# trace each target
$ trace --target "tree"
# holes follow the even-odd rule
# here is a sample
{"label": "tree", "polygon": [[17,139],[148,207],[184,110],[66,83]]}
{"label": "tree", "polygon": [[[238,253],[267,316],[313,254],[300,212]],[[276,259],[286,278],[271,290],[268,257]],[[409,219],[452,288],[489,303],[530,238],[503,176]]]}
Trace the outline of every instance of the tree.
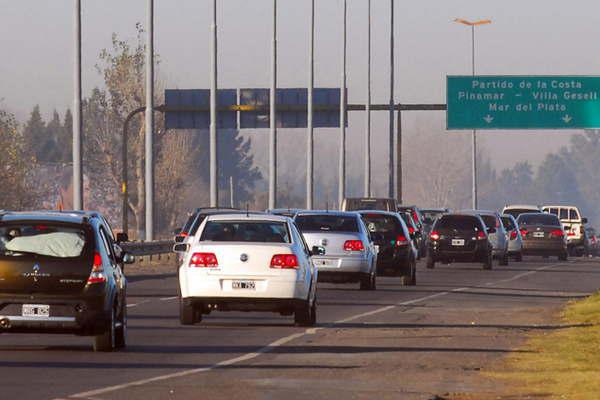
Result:
{"label": "tree", "polygon": [[39,105],[35,105],[33,109],[23,131],[24,144],[27,149],[30,149],[37,160],[44,158],[44,147],[46,143],[46,125],[42,118]]}

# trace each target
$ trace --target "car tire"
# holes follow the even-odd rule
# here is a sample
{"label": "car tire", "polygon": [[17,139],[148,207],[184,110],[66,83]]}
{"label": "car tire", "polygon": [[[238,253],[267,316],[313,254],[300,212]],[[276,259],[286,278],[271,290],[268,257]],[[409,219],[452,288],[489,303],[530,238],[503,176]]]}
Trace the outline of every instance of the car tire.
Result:
{"label": "car tire", "polygon": [[503,256],[500,258],[499,265],[504,266],[508,266],[509,264],[509,257],[508,252],[505,252]]}
{"label": "car tire", "polygon": [[559,261],[567,261],[568,259],[568,253],[565,252],[565,253],[559,255],[558,258]]}
{"label": "car tire", "polygon": [[93,343],[93,348],[95,352],[112,352],[115,348],[116,326],[116,314],[114,305],[111,311],[109,323],[104,332],[98,335],[94,336]]}
{"label": "car tire", "polygon": [[483,269],[486,270],[490,270],[492,269],[493,259],[492,254],[490,253],[487,258],[484,262],[483,265]]}
{"label": "car tire", "polygon": [[369,291],[376,290],[376,275],[377,274],[373,273],[368,276],[361,278],[360,283],[360,290],[365,290]]}
{"label": "car tire", "polygon": [[296,326],[304,326],[302,327],[314,326],[316,323],[316,297],[312,305],[311,305],[309,300],[305,301],[294,313],[294,321]]}
{"label": "car tire", "polygon": [[523,260],[523,256],[521,252],[520,252],[516,254],[515,259],[516,262],[522,262]]}
{"label": "car tire", "polygon": [[196,318],[196,311],[193,306],[194,305],[189,304],[185,304],[184,300],[181,296],[179,299],[179,313],[180,321],[181,325],[194,325]]}
{"label": "car tire", "polygon": [[426,268],[430,269],[434,269],[435,267],[435,260],[429,254],[426,259]]}
{"label": "car tire", "polygon": [[115,347],[119,349],[126,347],[127,335],[127,309],[125,305],[123,305],[119,316],[117,329],[116,330],[115,343]]}
{"label": "car tire", "polygon": [[412,286],[416,285],[416,261],[413,261],[409,263],[409,270],[408,274],[404,274],[400,276],[400,282],[401,286]]}

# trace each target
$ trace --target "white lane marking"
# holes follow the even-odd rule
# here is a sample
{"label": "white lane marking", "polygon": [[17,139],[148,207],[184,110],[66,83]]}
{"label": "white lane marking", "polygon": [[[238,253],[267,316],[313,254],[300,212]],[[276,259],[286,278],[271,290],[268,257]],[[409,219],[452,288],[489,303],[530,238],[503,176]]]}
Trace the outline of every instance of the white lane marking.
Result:
{"label": "white lane marking", "polygon": [[[188,370],[183,371],[130,382],[75,394],[68,397],[72,399],[101,400],[93,397],[99,395],[133,387],[140,386],[150,383],[172,379],[210,371],[220,367],[233,365],[245,361],[251,360],[263,354],[268,353],[274,349],[306,335],[314,334],[320,330],[333,327],[337,324],[347,323],[354,320],[388,311],[395,308],[409,305],[463,291],[468,290],[468,287],[462,287],[403,302],[393,305],[386,306],[372,311],[359,314],[325,325],[321,327],[307,329],[303,332],[292,334],[279,339],[253,352],[234,358],[222,361],[207,367]],[[512,281],[528,275],[556,266],[561,264],[553,264],[534,270],[519,274],[512,278],[490,283],[497,284]]]}
{"label": "white lane marking", "polygon": [[178,296],[174,296],[170,297],[160,298],[160,301],[168,301],[176,299],[178,299]]}
{"label": "white lane marking", "polygon": [[127,304],[127,306],[125,307],[129,308],[138,306],[142,304],[148,303],[151,301],[149,300],[145,300],[141,301],[137,303]]}
{"label": "white lane marking", "polygon": [[515,276],[511,278],[497,281],[494,282],[490,282],[486,283],[486,286],[490,286],[502,283],[506,283],[514,281],[526,276],[532,275],[540,271],[541,271],[557,266],[562,265],[559,263],[555,264],[551,264],[543,267],[538,268],[534,270],[522,273]]}

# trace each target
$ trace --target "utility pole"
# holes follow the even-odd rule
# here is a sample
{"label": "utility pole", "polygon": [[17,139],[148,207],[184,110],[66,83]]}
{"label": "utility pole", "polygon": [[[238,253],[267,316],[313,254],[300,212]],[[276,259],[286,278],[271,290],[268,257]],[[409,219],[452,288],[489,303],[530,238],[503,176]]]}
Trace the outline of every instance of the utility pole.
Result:
{"label": "utility pole", "polygon": [[72,142],[73,152],[73,209],[78,210],[83,210],[83,185],[82,162],[82,69],[81,46],[81,0],[74,0],[74,27],[73,31],[74,35],[74,93],[73,116],[73,138]]}
{"label": "utility pole", "polygon": [[217,131],[217,0],[212,0],[213,11],[211,29],[211,58],[210,81],[210,112],[209,145],[210,169],[209,173],[210,177],[210,207],[218,207],[218,170]]}
{"label": "utility pole", "polygon": [[390,108],[389,113],[389,149],[388,172],[389,176],[388,189],[388,198],[394,198],[394,175],[395,177],[394,165],[394,88],[395,79],[394,72],[394,0],[390,0],[390,77],[390,85],[389,83],[390,91],[389,104]]}
{"label": "utility pole", "polygon": [[315,0],[311,0],[310,20],[309,43],[309,74],[308,81],[307,104],[307,125],[308,129],[307,148],[307,159],[306,208],[310,210],[313,208],[314,168],[314,139],[313,116],[313,103],[314,81],[314,42],[315,8]]}
{"label": "utility pole", "polygon": [[273,0],[272,11],[273,9],[272,34],[271,59],[271,75],[270,98],[270,125],[269,148],[269,190],[268,209],[276,209],[277,197],[277,148],[276,103],[277,71],[277,0]]}
{"label": "utility pole", "polygon": [[368,0],[368,13],[367,54],[367,96],[365,109],[366,113],[365,152],[364,191],[364,197],[371,197],[371,109],[371,51],[371,0]]}
{"label": "utility pole", "polygon": [[339,168],[338,201],[338,205],[340,208],[345,197],[346,157],[346,106],[347,102],[346,95],[346,80],[347,46],[347,0],[343,0],[343,17],[342,62],[341,84],[340,93],[340,129]]}
{"label": "utility pole", "polygon": [[146,62],[146,101],[145,124],[146,133],[145,138],[145,225],[146,232],[145,240],[153,240],[154,234],[153,218],[154,214],[154,155],[153,151],[154,133],[154,117],[153,113],[154,103],[154,7],[153,0],[147,0],[147,15]]}

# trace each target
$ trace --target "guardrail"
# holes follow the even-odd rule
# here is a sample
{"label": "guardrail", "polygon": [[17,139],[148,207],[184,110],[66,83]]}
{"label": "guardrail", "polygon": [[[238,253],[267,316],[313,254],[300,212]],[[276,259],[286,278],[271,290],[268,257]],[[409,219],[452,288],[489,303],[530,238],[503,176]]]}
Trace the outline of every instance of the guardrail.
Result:
{"label": "guardrail", "polygon": [[148,256],[172,253],[174,242],[173,240],[156,240],[158,241],[138,242],[126,242],[120,243],[121,248],[125,251],[135,256]]}

